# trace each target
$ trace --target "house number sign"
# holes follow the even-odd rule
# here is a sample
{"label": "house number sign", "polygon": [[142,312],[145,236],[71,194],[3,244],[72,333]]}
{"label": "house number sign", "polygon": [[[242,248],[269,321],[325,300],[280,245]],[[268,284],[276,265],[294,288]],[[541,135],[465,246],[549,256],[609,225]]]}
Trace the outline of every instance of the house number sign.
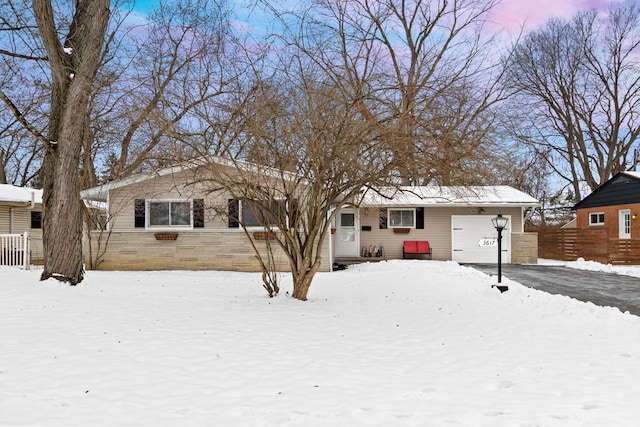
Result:
{"label": "house number sign", "polygon": [[481,247],[493,247],[497,245],[497,239],[495,238],[484,238],[480,240],[479,239],[478,245]]}

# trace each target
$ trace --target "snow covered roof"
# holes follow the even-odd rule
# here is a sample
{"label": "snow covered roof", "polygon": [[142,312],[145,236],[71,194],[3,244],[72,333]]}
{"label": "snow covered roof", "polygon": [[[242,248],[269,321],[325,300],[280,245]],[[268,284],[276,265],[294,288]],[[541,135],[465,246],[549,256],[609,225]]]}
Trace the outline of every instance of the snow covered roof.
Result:
{"label": "snow covered roof", "polygon": [[405,206],[409,207],[430,205],[455,206],[539,206],[539,201],[525,193],[509,186],[473,186],[469,187],[457,186],[442,186],[431,185],[423,186],[392,188],[386,188],[377,192],[370,190],[363,196],[362,206]]}
{"label": "snow covered roof", "polygon": [[15,203],[31,203],[42,204],[42,190],[15,186],[8,184],[0,184],[0,201]]}
{"label": "snow covered roof", "polygon": [[[226,159],[218,156],[208,156],[198,159],[190,160],[178,165],[164,168],[151,172],[141,174],[106,183],[98,186],[81,191],[80,195],[82,199],[87,200],[106,201],[109,191],[115,189],[146,181],[158,177],[175,174],[183,171],[192,169],[209,164],[215,164],[233,167],[244,171],[261,173],[266,175],[279,176],[280,171],[271,167],[266,167],[243,161]],[[284,173],[293,177],[296,175],[290,171]]]}
{"label": "snow covered roof", "polygon": [[179,172],[185,168],[181,167],[167,167],[151,173],[145,173],[114,181],[109,182],[98,186],[83,190],[79,193],[82,199],[87,200],[106,201],[109,191],[115,189],[123,187],[137,183],[146,181],[155,177],[159,177]]}

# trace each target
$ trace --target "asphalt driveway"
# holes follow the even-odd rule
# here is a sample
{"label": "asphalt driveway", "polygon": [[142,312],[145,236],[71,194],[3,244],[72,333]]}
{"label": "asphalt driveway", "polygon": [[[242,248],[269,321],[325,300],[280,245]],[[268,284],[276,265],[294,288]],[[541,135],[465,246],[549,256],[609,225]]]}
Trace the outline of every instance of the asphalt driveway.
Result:
{"label": "asphalt driveway", "polygon": [[[502,276],[527,286],[553,294],[562,294],[586,302],[591,302],[600,306],[611,306],[619,308],[623,312],[628,311],[632,314],[640,316],[640,278],[616,274],[581,270],[560,266],[502,264]],[[497,276],[497,264],[464,264],[487,274]]]}

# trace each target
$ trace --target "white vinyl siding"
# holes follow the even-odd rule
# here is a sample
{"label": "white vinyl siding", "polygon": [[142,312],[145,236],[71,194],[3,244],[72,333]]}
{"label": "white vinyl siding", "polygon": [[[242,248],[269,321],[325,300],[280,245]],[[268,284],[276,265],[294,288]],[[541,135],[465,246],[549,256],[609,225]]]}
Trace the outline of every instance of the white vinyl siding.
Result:
{"label": "white vinyl siding", "polygon": [[30,231],[31,221],[31,209],[23,207],[0,206],[0,234],[20,234],[26,231]]}
{"label": "white vinyl siding", "polygon": [[[360,226],[370,226],[370,231],[360,231],[360,246],[380,245],[384,246],[385,256],[390,259],[402,259],[403,240],[428,240],[433,250],[433,260],[451,260],[452,252],[452,240],[451,219],[452,215],[476,215],[478,209],[474,207],[433,207],[425,206],[424,213],[425,229],[412,229],[406,234],[398,234],[389,229],[380,229],[378,225],[380,216],[378,207],[372,207],[367,210],[363,208],[359,209]],[[520,207],[508,208],[486,208],[484,214],[489,217],[489,221],[499,213],[510,216],[509,228],[510,232],[522,232],[522,213]]]}

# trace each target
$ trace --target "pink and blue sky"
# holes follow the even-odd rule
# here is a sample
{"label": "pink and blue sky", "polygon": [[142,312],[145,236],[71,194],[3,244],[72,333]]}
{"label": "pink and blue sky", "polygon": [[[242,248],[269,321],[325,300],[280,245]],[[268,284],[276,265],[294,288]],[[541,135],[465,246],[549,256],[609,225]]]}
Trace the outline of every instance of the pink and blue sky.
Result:
{"label": "pink and blue sky", "polygon": [[492,12],[490,19],[494,22],[496,26],[501,27],[510,32],[518,32],[523,25],[526,32],[544,24],[549,19],[554,17],[561,18],[571,18],[578,10],[587,9],[594,9],[604,11],[611,6],[633,4],[640,7],[640,0],[502,0]]}
{"label": "pink and blue sky", "polygon": [[[542,25],[549,19],[553,17],[562,18],[571,18],[578,10],[587,9],[596,9],[604,12],[609,6],[632,4],[640,7],[640,0],[501,0],[499,4],[493,9],[489,17],[492,29],[499,30],[505,30],[509,33],[518,33],[522,27],[527,32]],[[247,27],[255,26],[260,27],[263,16],[256,10],[250,11],[246,6],[253,1],[245,0],[229,0],[234,7],[239,22],[246,21]],[[136,10],[143,15],[150,10],[157,2],[157,0],[136,0]],[[274,6],[285,4],[290,5],[298,4],[305,0],[274,0]]]}
{"label": "pink and blue sky", "polygon": [[[499,4],[491,11],[489,18],[492,23],[491,27],[495,30],[504,30],[510,33],[518,33],[522,27],[527,32],[542,25],[549,19],[554,17],[567,19],[572,17],[577,11],[585,9],[593,9],[604,11],[611,6],[633,4],[640,7],[640,0],[500,0]],[[247,16],[248,8],[246,10],[247,0],[230,0],[232,4],[236,4],[236,12],[240,20]],[[299,4],[302,0],[275,0],[273,5],[282,4]],[[254,11],[253,18],[260,19],[259,14]],[[250,16],[249,23],[254,23]]]}

